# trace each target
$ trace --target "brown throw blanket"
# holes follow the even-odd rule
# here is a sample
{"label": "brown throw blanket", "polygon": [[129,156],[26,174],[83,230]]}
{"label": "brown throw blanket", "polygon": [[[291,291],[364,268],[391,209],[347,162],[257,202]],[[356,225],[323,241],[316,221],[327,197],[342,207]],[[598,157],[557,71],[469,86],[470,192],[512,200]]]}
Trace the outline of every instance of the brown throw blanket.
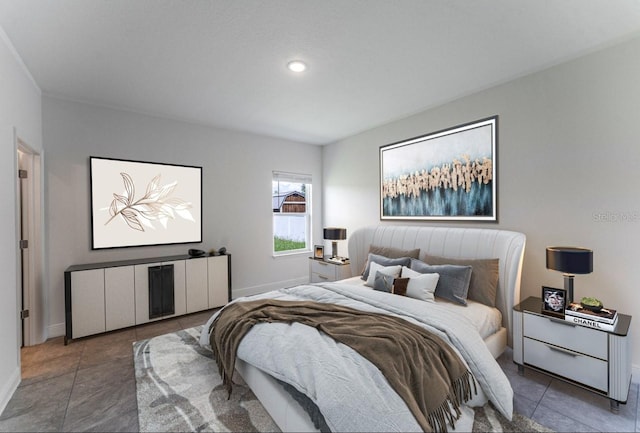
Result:
{"label": "brown throw blanket", "polygon": [[265,322],[297,322],[313,327],[353,349],[378,367],[392,387],[405,402],[424,431],[447,431],[447,421],[453,426],[461,414],[459,406],[470,399],[477,390],[474,378],[455,352],[442,339],[423,328],[398,317],[366,312],[338,305],[308,301],[286,301],[267,299],[234,303],[226,306],[211,325],[210,341],[223,381],[230,393],[237,349],[243,337],[255,324]]}

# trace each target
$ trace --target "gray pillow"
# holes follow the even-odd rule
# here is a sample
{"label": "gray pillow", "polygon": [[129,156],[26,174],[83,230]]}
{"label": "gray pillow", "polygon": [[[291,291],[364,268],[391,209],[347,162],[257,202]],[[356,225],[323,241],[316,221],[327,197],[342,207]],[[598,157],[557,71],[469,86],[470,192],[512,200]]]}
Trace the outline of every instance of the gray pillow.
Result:
{"label": "gray pillow", "polygon": [[482,303],[491,307],[495,307],[498,286],[499,270],[499,258],[489,259],[462,259],[433,256],[427,254],[423,257],[423,261],[431,265],[440,265],[444,264],[461,265],[468,265],[472,266],[472,271],[467,298],[468,299]]}
{"label": "gray pillow", "polygon": [[398,278],[392,275],[386,274],[380,271],[377,271],[375,277],[373,289],[376,290],[396,294],[402,296],[406,296],[407,289],[409,281],[409,278]]}
{"label": "gray pillow", "polygon": [[415,259],[411,259],[410,269],[422,273],[438,273],[440,276],[435,291],[435,296],[449,300],[467,306],[466,300],[472,271],[472,266],[452,265],[430,265]]}
{"label": "gray pillow", "polygon": [[388,292],[391,293],[393,289],[393,284],[395,277],[392,275],[388,275],[381,272],[377,270],[375,277],[373,288],[378,291]]}
{"label": "gray pillow", "polygon": [[[395,258],[408,257],[412,258],[419,259],[420,250],[419,248],[415,249],[407,250],[391,247],[387,247],[372,245],[370,245],[368,253],[371,253],[379,256],[383,256],[389,258]],[[368,273],[369,262],[368,261],[365,263],[365,267],[361,273],[363,276],[366,271]],[[362,279],[366,279],[366,277]]]}
{"label": "gray pillow", "polygon": [[390,266],[395,266],[397,265],[410,267],[409,266],[411,262],[411,258],[408,257],[392,258],[371,253],[369,253],[367,263],[361,279],[367,281],[369,276],[370,268],[370,264],[373,262],[385,267]]}

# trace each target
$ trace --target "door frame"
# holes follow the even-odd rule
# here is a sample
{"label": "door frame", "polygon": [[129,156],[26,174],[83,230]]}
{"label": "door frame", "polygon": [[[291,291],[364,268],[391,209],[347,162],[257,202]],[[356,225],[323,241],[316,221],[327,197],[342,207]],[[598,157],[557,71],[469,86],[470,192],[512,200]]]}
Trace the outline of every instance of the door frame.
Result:
{"label": "door frame", "polygon": [[[20,260],[20,268],[18,286],[18,315],[20,318],[21,299],[25,299],[23,308],[29,310],[29,317],[23,320],[21,326],[23,330],[22,334],[21,345],[28,346],[41,343],[46,340],[44,315],[46,302],[43,286],[44,277],[42,256],[43,240],[42,208],[43,204],[42,187],[42,156],[16,135],[15,141],[18,169],[28,170],[28,178],[17,181],[18,196],[16,204],[20,213],[21,202],[24,209],[16,231],[19,239],[22,235],[22,227],[27,226],[24,232],[29,243],[28,248],[20,253],[24,255],[24,261]],[[21,263],[25,263],[24,270]]]}

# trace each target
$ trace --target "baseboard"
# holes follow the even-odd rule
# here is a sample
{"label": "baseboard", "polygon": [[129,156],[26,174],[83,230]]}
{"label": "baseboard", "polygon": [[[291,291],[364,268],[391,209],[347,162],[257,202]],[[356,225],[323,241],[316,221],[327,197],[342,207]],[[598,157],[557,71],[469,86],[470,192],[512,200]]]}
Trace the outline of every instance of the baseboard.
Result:
{"label": "baseboard", "polygon": [[65,323],[63,323],[65,322],[51,325],[49,325],[47,329],[48,333],[48,334],[47,338],[51,338],[55,337],[64,336],[66,332]]}
{"label": "baseboard", "polygon": [[296,286],[302,284],[308,284],[309,280],[308,276],[298,278],[270,283],[254,286],[238,289],[233,289],[232,294],[233,299],[239,298],[245,296],[249,296],[264,293],[273,290],[290,287]]}
{"label": "baseboard", "polygon": [[21,370],[19,365],[11,375],[7,383],[3,385],[0,391],[0,413],[3,413],[8,403],[11,399],[16,390],[20,383],[21,379]]}

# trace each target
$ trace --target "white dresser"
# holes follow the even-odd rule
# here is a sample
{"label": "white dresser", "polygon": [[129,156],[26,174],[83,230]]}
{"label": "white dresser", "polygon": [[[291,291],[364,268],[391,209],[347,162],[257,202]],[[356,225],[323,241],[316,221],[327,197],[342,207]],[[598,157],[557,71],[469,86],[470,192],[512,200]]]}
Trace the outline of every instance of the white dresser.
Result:
{"label": "white dresser", "polygon": [[616,412],[620,403],[626,403],[631,380],[631,341],[629,337],[631,316],[618,313],[617,324],[613,331],[604,331],[575,324],[556,317],[544,315],[541,308],[542,302],[540,298],[530,297],[513,308],[513,360],[518,365],[520,373],[524,375],[524,367],[530,367],[583,387],[610,399],[612,411]]}
{"label": "white dresser", "polygon": [[[231,299],[231,255],[198,257],[176,256],[76,265],[67,268],[64,275],[65,285],[65,345],[71,339],[86,336],[223,306]],[[170,312],[162,313],[158,318],[150,314],[150,269],[171,266],[170,281],[172,296],[172,308]]]}

